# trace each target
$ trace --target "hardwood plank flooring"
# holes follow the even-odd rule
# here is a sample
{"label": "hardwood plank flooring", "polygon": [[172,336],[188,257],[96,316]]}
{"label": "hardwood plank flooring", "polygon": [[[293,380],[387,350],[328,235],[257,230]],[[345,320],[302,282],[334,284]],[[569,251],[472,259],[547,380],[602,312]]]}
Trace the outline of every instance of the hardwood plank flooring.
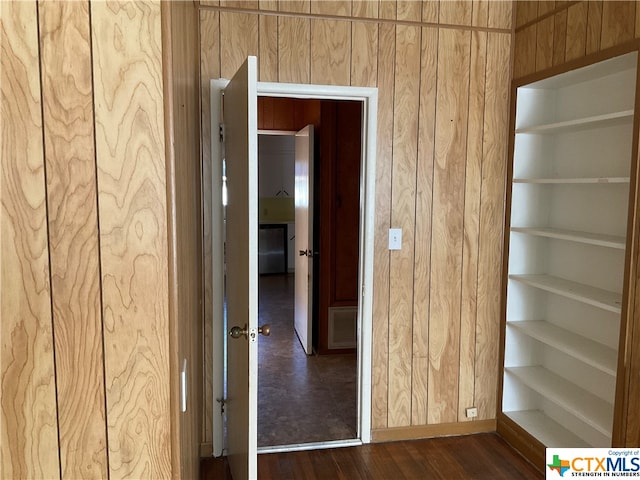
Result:
{"label": "hardwood plank flooring", "polygon": [[[395,479],[471,479],[475,480],[524,479],[541,479],[545,476],[525,459],[499,436],[493,433],[374,444],[357,447],[267,454],[258,455],[258,475],[261,480],[306,479],[310,480],[333,479],[355,480],[359,479],[376,480]],[[227,480],[232,479],[226,458],[201,460],[201,480]]]}

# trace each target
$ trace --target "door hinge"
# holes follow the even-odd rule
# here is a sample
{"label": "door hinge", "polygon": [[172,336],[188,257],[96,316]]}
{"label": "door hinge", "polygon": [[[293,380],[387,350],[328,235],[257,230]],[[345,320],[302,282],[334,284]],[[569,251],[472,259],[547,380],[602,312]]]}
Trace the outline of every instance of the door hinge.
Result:
{"label": "door hinge", "polygon": [[220,404],[220,413],[222,416],[225,412],[225,408],[226,402],[224,398],[217,398],[216,401],[217,402]]}
{"label": "door hinge", "polygon": [[219,139],[220,143],[223,143],[225,139],[225,127],[224,123],[220,123],[219,126]]}

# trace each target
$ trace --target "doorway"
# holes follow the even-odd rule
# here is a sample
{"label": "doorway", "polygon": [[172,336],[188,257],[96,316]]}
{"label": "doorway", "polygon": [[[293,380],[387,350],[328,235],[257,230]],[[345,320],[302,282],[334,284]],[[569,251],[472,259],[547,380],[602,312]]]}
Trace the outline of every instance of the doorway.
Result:
{"label": "doorway", "polygon": [[[370,442],[371,348],[372,293],[373,262],[375,159],[375,142],[377,99],[377,90],[371,88],[259,83],[248,86],[259,95],[280,97],[353,100],[362,102],[362,172],[359,179],[362,202],[360,209],[362,213],[359,234],[358,290],[359,304],[357,323],[358,340],[357,371],[357,419],[358,435],[353,444]],[[251,388],[258,383],[252,379],[258,365],[251,363],[252,350],[258,351],[253,339],[249,344],[250,360],[248,365],[243,366],[239,363],[228,367],[234,378],[249,376],[248,404],[236,404],[238,408],[248,406],[248,415],[244,417],[244,426],[232,431],[241,435],[248,428],[248,445],[244,439],[241,448],[248,448],[250,471],[255,467],[255,443],[253,420],[257,408],[256,391]],[[215,100],[226,87],[227,80],[213,80],[212,85],[212,125],[220,124],[220,103]],[[214,437],[214,454],[222,454],[222,434],[224,430],[219,419],[214,417]],[[218,129],[213,132],[212,159],[222,162],[225,154],[223,145],[218,142],[218,136],[223,133],[222,127],[219,135]],[[216,364],[221,371],[226,334],[214,337],[214,351],[221,354]],[[249,327],[242,332],[248,332],[250,337],[255,339],[258,329],[254,326],[258,316],[248,315]],[[225,227],[221,212],[214,212],[213,230],[222,232]],[[223,382],[218,377],[214,381],[215,395],[224,399]],[[222,255],[214,256],[214,272],[223,272]],[[214,331],[224,332],[221,318],[217,318],[213,327]],[[214,251],[224,252],[224,246],[221,242],[214,246]],[[214,305],[214,311],[222,312],[222,302],[218,299],[219,304]],[[249,69],[255,71],[255,58],[249,62]],[[254,231],[257,239],[257,217],[255,228],[249,223],[249,229]],[[212,171],[221,171],[215,164]],[[246,340],[235,344],[246,345]],[[230,407],[227,411],[227,419],[231,413]],[[249,136],[250,145],[255,141]],[[214,189],[218,180],[214,177]],[[236,449],[239,455],[247,455]],[[253,106],[247,112],[254,112]],[[248,383],[243,379],[242,386]],[[252,160],[248,160],[250,169]]]}
{"label": "doorway", "polygon": [[[362,153],[362,101],[258,97],[258,156],[259,212],[261,239],[259,265],[263,258],[278,256],[277,269],[262,269],[259,281],[259,325],[270,324],[271,337],[259,339],[258,396],[258,447],[270,447],[357,439],[357,333],[360,203],[360,176]],[[280,246],[267,242],[262,230],[294,233],[307,232],[306,227],[301,227],[298,207],[307,203],[301,199],[306,189],[299,186],[306,176],[311,179],[312,205],[308,210],[312,241],[289,235],[284,241],[281,233],[273,234]],[[308,172],[296,167],[305,161],[305,148],[300,148],[294,131],[307,124],[304,131],[312,130],[315,146],[310,154],[314,167]],[[313,319],[313,348],[308,347],[306,335],[298,330],[299,317]],[[299,291],[314,291],[309,295],[310,311],[300,307]],[[315,288],[299,287],[309,281]],[[307,275],[307,265],[312,266],[313,275]],[[283,265],[288,265],[288,274],[283,273]],[[294,315],[296,328],[292,328]]]}

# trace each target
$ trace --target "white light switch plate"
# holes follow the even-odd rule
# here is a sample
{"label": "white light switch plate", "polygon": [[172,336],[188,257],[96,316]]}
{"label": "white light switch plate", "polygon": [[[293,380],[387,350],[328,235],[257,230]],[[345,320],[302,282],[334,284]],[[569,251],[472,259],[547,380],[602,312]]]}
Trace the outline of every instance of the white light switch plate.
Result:
{"label": "white light switch plate", "polygon": [[402,243],[402,228],[389,228],[389,250],[400,250]]}

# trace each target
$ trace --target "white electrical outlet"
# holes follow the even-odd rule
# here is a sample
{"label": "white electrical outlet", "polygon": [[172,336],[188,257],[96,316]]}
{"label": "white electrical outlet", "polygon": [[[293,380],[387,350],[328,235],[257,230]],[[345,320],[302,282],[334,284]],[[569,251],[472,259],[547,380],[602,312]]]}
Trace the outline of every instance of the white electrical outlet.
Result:
{"label": "white electrical outlet", "polygon": [[465,413],[467,418],[476,418],[478,414],[477,409],[477,407],[469,407],[468,409],[467,407]]}

